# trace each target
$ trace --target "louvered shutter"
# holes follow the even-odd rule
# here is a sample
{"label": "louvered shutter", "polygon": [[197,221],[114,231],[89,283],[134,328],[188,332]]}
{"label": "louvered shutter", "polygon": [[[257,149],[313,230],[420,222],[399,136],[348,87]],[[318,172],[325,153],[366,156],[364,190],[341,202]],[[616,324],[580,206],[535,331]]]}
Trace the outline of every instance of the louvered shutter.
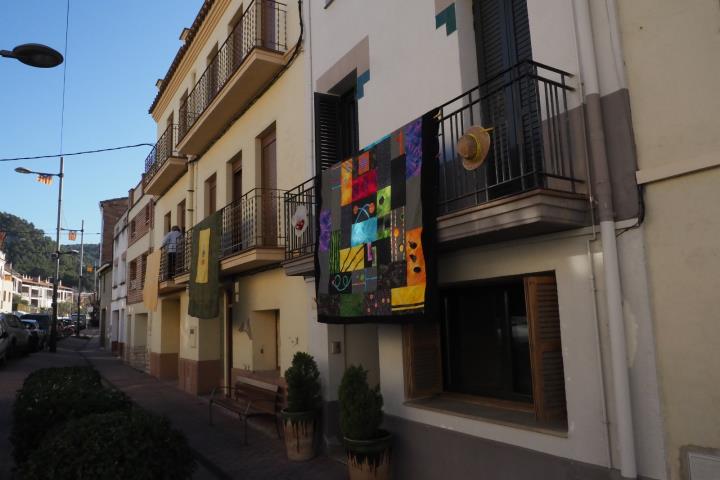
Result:
{"label": "louvered shutter", "polygon": [[438,323],[420,323],[416,324],[407,324],[403,326],[403,353],[405,388],[406,398],[410,399],[430,396],[442,392],[442,357],[440,332]]}
{"label": "louvered shutter", "polygon": [[566,418],[566,402],[559,313],[557,287],[554,276],[531,276],[524,279],[530,341],[531,359],[533,386],[533,395],[536,417],[541,421],[561,420]]}
{"label": "louvered shutter", "polygon": [[340,135],[340,112],[339,97],[335,95],[319,93],[316,92],[314,97],[315,109],[315,139],[316,173],[320,173],[328,168],[332,165],[340,161],[339,147]]}

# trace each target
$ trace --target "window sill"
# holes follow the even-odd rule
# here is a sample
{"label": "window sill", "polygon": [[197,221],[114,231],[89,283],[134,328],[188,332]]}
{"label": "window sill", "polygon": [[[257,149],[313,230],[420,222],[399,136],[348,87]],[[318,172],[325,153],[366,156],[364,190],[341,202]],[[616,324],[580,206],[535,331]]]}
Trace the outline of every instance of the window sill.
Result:
{"label": "window sill", "polygon": [[499,425],[531,431],[563,438],[568,438],[567,425],[561,422],[551,424],[538,422],[533,412],[526,408],[519,408],[508,401],[506,406],[502,406],[502,402],[475,397],[458,396],[451,394],[441,394],[432,397],[407,401],[403,404],[410,407]]}

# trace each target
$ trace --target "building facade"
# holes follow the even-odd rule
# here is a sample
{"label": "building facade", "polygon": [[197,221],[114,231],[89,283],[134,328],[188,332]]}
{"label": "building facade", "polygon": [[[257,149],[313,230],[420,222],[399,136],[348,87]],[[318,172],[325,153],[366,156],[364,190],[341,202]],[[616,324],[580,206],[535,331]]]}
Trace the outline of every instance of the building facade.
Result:
{"label": "building facade", "polygon": [[[237,376],[248,376],[283,385],[281,375],[297,350],[307,350],[307,315],[311,302],[304,279],[284,276],[281,264],[285,257],[286,237],[283,194],[307,176],[306,152],[309,147],[306,125],[309,99],[304,84],[306,64],[298,2],[219,0],[204,2],[192,26],[181,33],[183,44],[165,77],[158,82],[159,92],[150,109],[158,129],[158,143],[146,160],[143,187],[145,195],[154,196],[155,227],[152,232],[151,245],[160,250],[159,301],[151,317],[150,372],[160,378],[177,379],[181,389],[194,393],[204,393],[219,385],[232,384]],[[188,291],[196,225],[214,219],[218,221],[220,283],[217,293],[217,315],[212,318],[196,318],[187,313],[192,299]],[[163,245],[163,240],[172,226],[178,226],[184,233],[181,241]]]}
{"label": "building facade", "polygon": [[4,252],[0,250],[0,312],[4,313],[13,312],[13,278],[11,265],[6,262],[6,257]]}
{"label": "building facade", "polygon": [[128,223],[128,213],[127,208],[118,219],[113,228],[112,273],[111,271],[112,285],[110,312],[110,327],[108,331],[110,335],[109,341],[110,345],[117,344],[117,354],[123,358],[126,354],[127,334],[128,327],[127,312],[128,283],[127,274]]}
{"label": "building facade", "polygon": [[143,301],[143,290],[146,276],[147,260],[148,256],[152,250],[152,232],[155,225],[155,220],[152,197],[144,194],[142,181],[129,192],[130,208],[128,216],[129,222],[129,228],[127,252],[127,275],[128,289],[127,312],[127,323],[124,334],[126,341],[126,361],[140,370],[149,370],[149,354],[148,350],[151,339],[152,312],[149,312]]}
{"label": "building facade", "polygon": [[[310,177],[387,138],[389,134],[430,111],[437,120],[439,147],[436,200],[438,249],[425,255],[436,255],[441,309],[437,318],[423,325],[379,324],[328,325],[315,322],[313,310],[308,312],[310,350],[319,362],[324,380],[326,445],[339,446],[337,389],[345,367],[361,363],[384,396],[385,427],[395,434],[394,458],[397,478],[464,478],[480,472],[491,478],[611,478],[618,473],[627,478],[668,478],[655,359],[656,355],[645,262],[645,231],[640,228],[642,205],[635,174],[637,168],[628,90],[617,40],[619,20],[613,2],[525,0],[410,0],[398,2],[307,2],[309,55],[308,84],[313,96],[311,173],[292,198],[312,204],[318,196]],[[471,170],[464,166],[456,152],[458,140],[473,126],[489,129],[490,149],[481,167]],[[314,276],[311,253],[315,239],[309,237],[288,251],[287,273]]]}
{"label": "building facade", "polygon": [[101,234],[99,266],[97,274],[98,290],[97,306],[99,314],[100,328],[100,335],[106,347],[110,347],[113,352],[117,352],[119,335],[119,316],[114,322],[112,317],[113,283],[116,279],[113,274],[114,266],[114,260],[115,226],[127,210],[128,202],[127,197],[120,197],[99,202],[101,218]]}
{"label": "building facade", "polygon": [[646,241],[645,251],[655,335],[667,462],[670,479],[720,478],[720,375],[715,367],[720,364],[718,319],[720,314],[714,290],[720,265],[720,221],[715,211],[720,201],[720,138],[717,134],[720,124],[716,113],[720,107],[716,86],[720,68],[716,53],[719,46],[720,5],[711,1],[684,2],[619,2],[620,31],[632,112],[638,160],[637,180],[644,190],[645,212],[643,227]]}

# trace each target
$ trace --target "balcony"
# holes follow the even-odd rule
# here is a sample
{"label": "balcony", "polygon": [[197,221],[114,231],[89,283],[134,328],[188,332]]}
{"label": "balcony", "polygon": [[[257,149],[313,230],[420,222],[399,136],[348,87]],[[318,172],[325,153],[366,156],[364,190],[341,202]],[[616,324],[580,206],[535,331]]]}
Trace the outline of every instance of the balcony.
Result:
{"label": "balcony", "polygon": [[160,137],[155,145],[147,157],[145,163],[145,172],[143,176],[143,184],[144,192],[151,195],[163,195],[186,171],[187,167],[185,158],[180,156],[175,149],[177,139],[178,125],[170,125]]}
{"label": "balcony", "polygon": [[238,200],[222,208],[221,267],[221,273],[226,274],[243,272],[257,269],[280,263],[285,257],[285,217],[283,207],[284,190],[256,188],[245,194]]}
{"label": "balcony", "polygon": [[284,193],[284,205],[285,229],[287,236],[285,244],[285,260],[282,265],[286,274],[290,276],[311,274],[314,269],[315,225],[316,179],[312,178],[302,184]]}
{"label": "balcony", "polygon": [[223,43],[190,93],[181,102],[179,113],[179,140],[178,149],[185,154],[199,155],[224,131],[226,127],[246,109],[256,95],[266,87],[287,62],[286,5],[272,0],[255,0],[250,3],[228,37]]}
{"label": "balcony", "polygon": [[176,263],[174,272],[168,271],[167,276],[172,275],[172,278],[175,285],[186,284],[189,280],[190,268],[190,264],[192,256],[192,243],[193,229],[191,228],[186,231],[181,239],[177,244]]}
{"label": "balcony", "polygon": [[[186,286],[177,284],[175,281],[178,263],[178,258],[181,256],[179,252],[184,248],[184,242],[178,244],[174,253],[170,254],[168,251],[166,246],[160,248],[160,263],[158,283],[158,294],[167,294],[176,291],[183,290]],[[175,256],[171,259],[171,255]]]}
{"label": "balcony", "polygon": [[[443,246],[498,241],[552,232],[587,225],[589,207],[585,183],[584,158],[573,149],[573,143],[584,142],[582,111],[568,112],[568,95],[573,89],[568,83],[571,74],[531,61],[525,61],[505,70],[486,82],[439,107],[439,143],[438,240]],[[484,164],[475,170],[467,171],[456,151],[457,141],[472,124],[490,128],[490,150]]]}

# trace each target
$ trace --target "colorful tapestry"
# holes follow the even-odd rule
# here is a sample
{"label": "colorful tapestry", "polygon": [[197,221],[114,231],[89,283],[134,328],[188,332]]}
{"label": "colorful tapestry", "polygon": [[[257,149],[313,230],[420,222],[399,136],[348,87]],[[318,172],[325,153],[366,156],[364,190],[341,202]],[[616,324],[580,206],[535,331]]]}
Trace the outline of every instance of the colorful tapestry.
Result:
{"label": "colorful tapestry", "polygon": [[196,225],[192,232],[192,252],[190,269],[188,315],[198,318],[216,318],[219,314],[219,271],[221,219],[221,212],[215,212]]}
{"label": "colorful tapestry", "polygon": [[438,123],[433,114],[427,114],[365,148],[356,156],[331,167],[321,175],[316,254],[316,281],[318,321],[326,323],[359,323],[404,322],[423,319],[433,312],[436,286],[434,262],[435,226],[435,193],[437,182]]}

